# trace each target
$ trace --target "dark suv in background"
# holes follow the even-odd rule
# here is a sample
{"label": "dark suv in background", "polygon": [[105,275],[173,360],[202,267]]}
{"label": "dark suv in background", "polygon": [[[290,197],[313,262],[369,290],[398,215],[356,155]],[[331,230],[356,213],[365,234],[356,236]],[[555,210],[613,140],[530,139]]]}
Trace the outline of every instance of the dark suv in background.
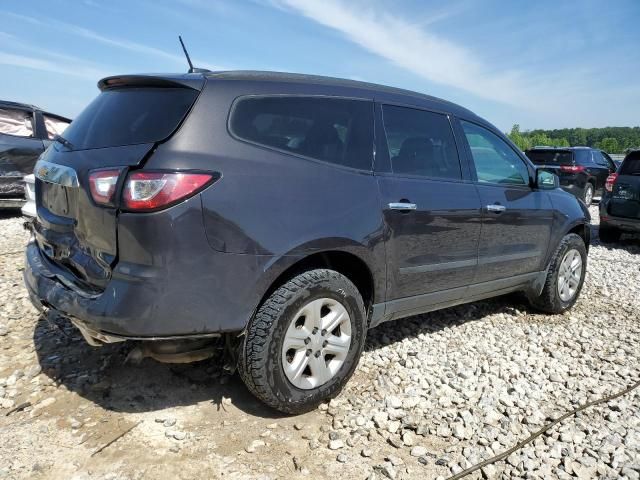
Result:
{"label": "dark suv in background", "polygon": [[623,161],[617,173],[611,174],[607,180],[604,194],[600,202],[599,208],[600,218],[599,236],[602,242],[616,242],[624,232],[633,233],[640,233],[640,149],[629,153]]}
{"label": "dark suv in background", "polygon": [[33,173],[33,169],[37,159],[56,134],[61,134],[69,123],[69,119],[43,111],[31,105],[0,100],[0,208],[19,207],[25,203],[25,194],[24,177]]}
{"label": "dark suv in background", "polygon": [[564,312],[576,302],[584,280],[590,232],[588,210],[580,201],[560,189],[555,175],[536,168],[496,127],[460,106],[418,93],[359,82],[313,76],[258,72],[222,72],[164,76],[133,75],[107,78],[99,82],[101,93],[41,157],[35,169],[37,216],[26,252],[25,284],[36,307],[52,309],[73,322],[92,345],[129,340],[140,341],[146,355],[166,362],[207,358],[214,337],[221,337],[249,389],[266,403],[284,412],[303,412],[336,394],[354,371],[369,329],[387,321],[515,291],[525,291],[534,306],[550,313]]}
{"label": "dark suv in background", "polygon": [[588,147],[568,147],[564,148],[550,147],[535,147],[525,152],[532,162],[539,167],[552,171],[560,177],[560,187],[581,199],[589,206],[592,203],[594,196],[603,194],[607,177],[616,171],[616,165],[606,152]]}

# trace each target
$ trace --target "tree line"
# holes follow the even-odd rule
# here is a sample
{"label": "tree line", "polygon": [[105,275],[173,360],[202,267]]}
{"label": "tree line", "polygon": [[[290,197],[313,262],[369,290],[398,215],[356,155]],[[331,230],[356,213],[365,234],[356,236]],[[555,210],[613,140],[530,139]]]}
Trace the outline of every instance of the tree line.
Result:
{"label": "tree line", "polygon": [[619,154],[626,153],[631,150],[640,149],[640,127],[616,127],[594,128],[571,128],[548,130],[539,129],[521,132],[519,124],[515,124],[507,135],[522,151],[535,146],[556,146],[560,147],[579,146],[586,146],[600,149],[608,153]]}

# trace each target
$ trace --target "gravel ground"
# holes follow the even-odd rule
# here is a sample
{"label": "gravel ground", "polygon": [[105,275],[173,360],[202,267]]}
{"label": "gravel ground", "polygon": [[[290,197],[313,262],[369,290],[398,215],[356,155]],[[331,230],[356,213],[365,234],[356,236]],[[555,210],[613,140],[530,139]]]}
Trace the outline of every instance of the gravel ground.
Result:
{"label": "gravel ground", "polygon": [[[73,327],[56,319],[42,319],[30,304],[20,278],[24,262],[19,252],[27,238],[19,217],[5,215],[0,217],[0,478],[140,479],[145,478],[301,478],[339,476],[346,479],[381,478],[444,478],[508,448],[569,409],[620,390],[640,379],[640,238],[626,236],[615,246],[601,246],[595,228],[585,287],[575,308],[561,316],[548,316],[532,311],[518,294],[384,324],[369,333],[366,351],[354,376],[340,396],[311,413],[297,417],[284,417],[262,406],[249,395],[237,377],[226,374],[217,359],[193,365],[169,366],[146,360],[136,365],[125,363],[128,345],[113,345],[95,349],[87,346]],[[506,459],[467,477],[472,478],[640,478],[640,394],[639,390],[568,419]]]}

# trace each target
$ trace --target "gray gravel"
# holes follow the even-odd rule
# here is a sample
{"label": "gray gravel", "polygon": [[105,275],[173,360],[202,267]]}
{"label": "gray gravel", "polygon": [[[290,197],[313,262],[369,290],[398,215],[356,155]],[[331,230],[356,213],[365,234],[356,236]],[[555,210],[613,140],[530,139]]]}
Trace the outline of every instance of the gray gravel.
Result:
{"label": "gray gravel", "polygon": [[[507,449],[568,409],[625,388],[640,378],[640,238],[625,236],[618,245],[600,246],[595,228],[586,282],[580,301],[571,311],[559,316],[542,315],[530,309],[521,296],[515,295],[452,308],[380,326],[369,333],[367,347],[356,373],[342,394],[310,415],[273,420],[271,412],[256,404],[236,377],[229,378],[215,361],[178,369],[147,361],[136,367],[123,364],[127,346],[118,345],[97,350],[87,347],[72,327],[44,329],[21,284],[22,255],[0,255],[0,478],[182,478],[226,476],[230,478],[341,477],[346,479],[379,478],[444,478]],[[489,466],[468,478],[640,478],[640,390],[568,419],[504,461]],[[0,218],[0,253],[19,250],[26,239],[19,217]],[[114,432],[137,421],[141,425],[96,457],[88,456]],[[6,412],[26,402],[31,404],[5,418]]]}

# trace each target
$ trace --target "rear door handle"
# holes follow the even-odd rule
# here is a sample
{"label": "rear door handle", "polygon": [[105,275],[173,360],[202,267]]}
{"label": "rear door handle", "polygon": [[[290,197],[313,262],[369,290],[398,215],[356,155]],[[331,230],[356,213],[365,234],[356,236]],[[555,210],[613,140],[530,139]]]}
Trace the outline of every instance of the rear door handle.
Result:
{"label": "rear door handle", "polygon": [[392,210],[399,210],[404,211],[415,210],[417,209],[417,205],[415,203],[401,202],[393,202],[388,204],[389,208]]}
{"label": "rear door handle", "polygon": [[502,213],[506,211],[506,207],[502,205],[494,204],[490,205],[488,205],[485,207],[488,212],[490,212],[498,214]]}

